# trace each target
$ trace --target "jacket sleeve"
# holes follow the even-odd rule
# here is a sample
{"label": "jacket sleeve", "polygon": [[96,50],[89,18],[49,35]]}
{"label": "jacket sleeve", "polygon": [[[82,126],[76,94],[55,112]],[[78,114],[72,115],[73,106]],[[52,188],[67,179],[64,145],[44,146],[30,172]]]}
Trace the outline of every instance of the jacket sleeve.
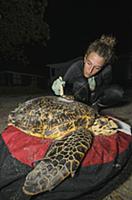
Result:
{"label": "jacket sleeve", "polygon": [[63,78],[63,79],[65,82],[65,86],[64,90],[66,95],[73,95],[74,91],[73,93],[73,88],[76,81],[80,78],[81,72],[79,67],[79,63],[81,62],[76,62],[72,64],[67,71]]}
{"label": "jacket sleeve", "polygon": [[76,63],[75,63],[71,65],[65,74],[63,78],[64,81],[68,83],[73,83],[75,81],[76,77],[76,75],[75,74],[78,69],[77,68]]}
{"label": "jacket sleeve", "polygon": [[102,74],[102,86],[105,86],[103,87],[110,85],[112,82],[112,66],[111,65],[107,65],[102,72],[101,76]]}
{"label": "jacket sleeve", "polygon": [[103,95],[105,89],[111,85],[112,81],[112,66],[110,65],[106,65],[108,66],[105,66],[103,70],[97,74],[95,78],[96,78],[96,85],[97,83],[95,91],[93,92],[92,99],[91,101],[94,102],[101,96]]}
{"label": "jacket sleeve", "polygon": [[65,82],[64,94],[69,95],[70,95],[74,96],[75,100],[88,104],[89,104],[89,99],[90,91],[88,87],[87,79],[83,76],[83,60],[80,60],[72,65],[66,73],[63,79]]}

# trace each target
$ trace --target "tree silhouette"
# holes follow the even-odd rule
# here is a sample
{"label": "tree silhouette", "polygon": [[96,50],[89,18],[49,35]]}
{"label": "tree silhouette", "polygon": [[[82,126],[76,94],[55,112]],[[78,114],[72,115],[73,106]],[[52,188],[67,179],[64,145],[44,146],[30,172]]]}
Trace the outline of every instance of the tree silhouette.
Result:
{"label": "tree silhouette", "polygon": [[5,60],[13,60],[21,62],[24,64],[27,64],[28,60],[25,54],[24,53],[24,49],[26,45],[31,44],[29,45],[41,44],[45,46],[46,46],[46,43],[49,38],[49,28],[48,24],[44,21],[46,6],[47,8],[47,0],[1,0],[0,3],[0,51],[1,57]]}

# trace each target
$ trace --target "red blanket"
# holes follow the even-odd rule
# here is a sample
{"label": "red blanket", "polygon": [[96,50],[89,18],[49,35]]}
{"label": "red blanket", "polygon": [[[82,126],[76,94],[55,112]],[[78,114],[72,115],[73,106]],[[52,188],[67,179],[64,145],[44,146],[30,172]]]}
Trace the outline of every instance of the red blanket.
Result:
{"label": "red blanket", "polygon": [[[30,166],[32,166],[34,162],[43,158],[47,151],[49,147],[49,146],[52,142],[52,140],[48,139],[42,139],[37,137],[31,136],[28,135],[16,128],[12,126],[9,126],[3,131],[2,136],[4,141],[13,157],[14,157],[21,162]],[[117,154],[123,153],[127,148],[129,144],[132,140],[132,137],[122,132],[117,132],[117,133],[110,136],[95,136],[91,148],[86,155],[82,163],[82,166],[86,166],[106,163],[111,162],[115,158]]]}

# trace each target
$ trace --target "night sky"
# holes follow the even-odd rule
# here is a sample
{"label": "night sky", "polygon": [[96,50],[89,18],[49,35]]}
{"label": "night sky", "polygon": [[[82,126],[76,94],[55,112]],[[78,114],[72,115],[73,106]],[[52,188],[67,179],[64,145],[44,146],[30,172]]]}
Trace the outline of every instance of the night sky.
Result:
{"label": "night sky", "polygon": [[103,34],[110,34],[114,35],[117,39],[118,43],[116,49],[117,53],[126,53],[132,51],[132,41],[131,37],[132,33],[131,29],[132,23],[132,15],[130,10],[130,6],[126,1],[122,2],[112,1],[102,1],[92,0],[91,2],[88,0],[58,0],[52,1],[54,0],[48,0],[48,6],[46,12],[46,19],[48,24],[50,28],[50,39],[47,43],[46,54],[47,58],[47,62],[51,63],[58,62],[65,60],[71,59],[78,56],[83,55],[89,44],[91,42]]}
{"label": "night sky", "polygon": [[[110,0],[72,0],[47,0],[48,2],[45,13],[44,20],[49,26],[50,34],[50,38],[47,42],[47,46],[45,47],[40,44],[30,45],[25,47],[26,51],[24,52],[28,59],[29,63],[28,65],[19,63],[17,64],[16,60],[12,63],[12,59],[3,64],[3,59],[2,61],[1,70],[9,70],[29,73],[34,74],[45,75],[46,65],[56,63],[65,62],[84,55],[86,50],[90,43],[94,41],[95,39],[100,38],[102,34],[106,34],[115,36],[117,40],[116,53],[118,57],[125,55],[132,55],[132,15],[131,8],[130,4],[126,1]],[[113,67],[115,71],[114,70],[115,79],[118,79],[118,81],[124,83],[127,79],[130,73],[129,77],[132,76],[132,64],[128,61],[131,60],[127,57],[122,63],[118,63],[117,67]]]}
{"label": "night sky", "polygon": [[99,37],[103,34],[109,34],[115,36],[117,39],[116,53],[120,55],[121,54],[127,54],[132,51],[132,20],[131,7],[127,1],[109,0],[106,1],[92,0],[47,0],[48,2],[45,13],[44,20],[49,25],[50,33],[50,38],[47,42],[47,46],[43,48],[43,44],[26,47],[26,53],[24,52],[28,58],[30,63],[28,67],[25,65],[21,67],[14,63],[12,65],[8,64],[8,59],[7,61],[7,65],[3,64],[3,70],[7,69],[8,70],[12,69],[18,71],[28,71],[31,73],[35,73],[39,71],[41,72],[43,67],[47,64],[60,62],[64,62],[75,58],[79,56],[83,56],[89,44]]}

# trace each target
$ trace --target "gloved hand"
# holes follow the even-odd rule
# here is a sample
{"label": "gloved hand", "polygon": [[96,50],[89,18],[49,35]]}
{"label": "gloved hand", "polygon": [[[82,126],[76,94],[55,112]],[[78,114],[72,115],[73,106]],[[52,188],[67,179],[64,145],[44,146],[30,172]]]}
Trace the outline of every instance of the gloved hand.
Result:
{"label": "gloved hand", "polygon": [[93,76],[89,78],[88,77],[88,82],[90,90],[93,91],[95,90],[96,86],[96,82],[94,76]]}
{"label": "gloved hand", "polygon": [[64,82],[61,76],[59,78],[54,81],[52,85],[52,89],[56,95],[63,96],[64,95],[64,91],[63,88],[65,85],[65,80]]}

